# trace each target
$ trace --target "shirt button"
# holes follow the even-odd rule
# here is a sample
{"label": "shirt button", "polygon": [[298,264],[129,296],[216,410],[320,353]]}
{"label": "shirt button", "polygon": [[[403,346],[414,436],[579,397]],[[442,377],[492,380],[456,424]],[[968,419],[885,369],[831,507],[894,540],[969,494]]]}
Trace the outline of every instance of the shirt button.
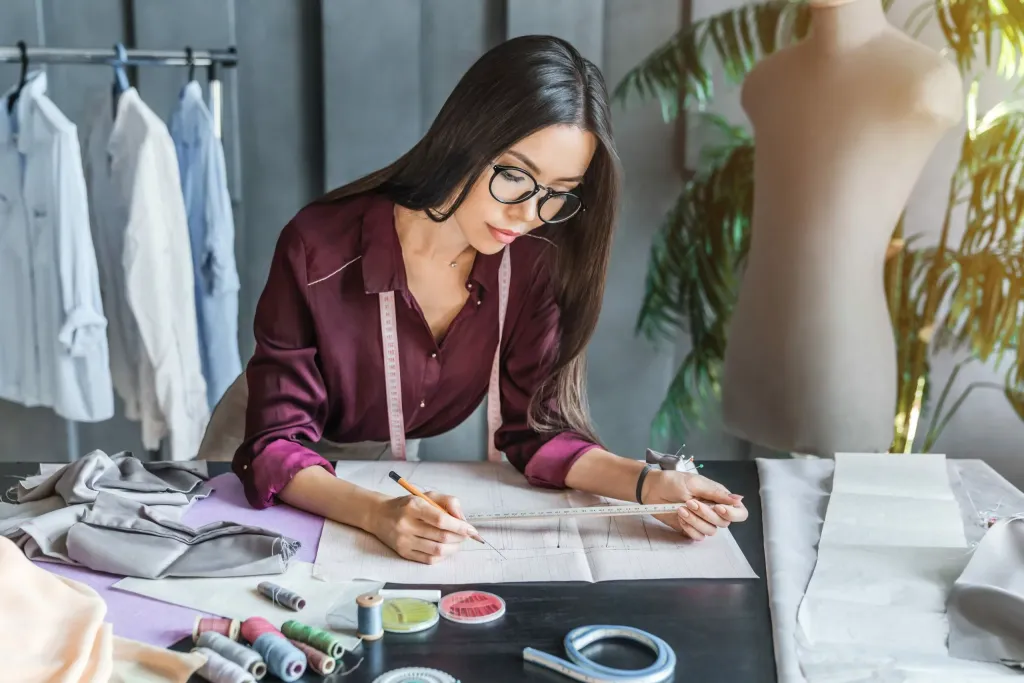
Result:
{"label": "shirt button", "polygon": [[430,354],[431,358],[435,358],[437,357],[437,353],[435,352],[433,352]]}
{"label": "shirt button", "polygon": [[425,407],[425,400],[421,400],[420,405],[421,408]]}
{"label": "shirt button", "polygon": [[476,302],[476,305],[481,305],[482,301],[478,299]]}
{"label": "shirt button", "polygon": [[467,283],[467,288],[471,290],[472,288],[472,283]]}

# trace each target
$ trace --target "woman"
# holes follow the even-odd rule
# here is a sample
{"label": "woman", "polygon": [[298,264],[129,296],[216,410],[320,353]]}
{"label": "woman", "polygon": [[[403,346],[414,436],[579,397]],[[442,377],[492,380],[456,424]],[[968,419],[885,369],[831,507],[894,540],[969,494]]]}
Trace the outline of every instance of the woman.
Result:
{"label": "woman", "polygon": [[252,506],[265,507],[280,501],[367,531],[408,559],[430,564],[452,554],[473,531],[452,496],[429,494],[452,514],[446,515],[416,497],[387,497],[336,478],[329,462],[312,448],[323,441],[336,446],[332,460],[368,453],[404,458],[405,436],[416,439],[448,431],[469,416],[492,386],[491,409],[501,404],[492,444],[536,486],[573,488],[614,498],[647,503],[689,502],[661,520],[696,541],[748,516],[738,497],[703,476],[654,469],[602,449],[589,423],[584,397],[584,351],[598,320],[618,203],[618,163],[612,140],[606,89],[600,71],[563,40],[535,36],[509,40],[484,55],[462,78],[423,140],[395,163],[332,193],[299,212],[281,234],[255,318],[256,350],[244,376],[249,392],[245,436],[232,461]]}

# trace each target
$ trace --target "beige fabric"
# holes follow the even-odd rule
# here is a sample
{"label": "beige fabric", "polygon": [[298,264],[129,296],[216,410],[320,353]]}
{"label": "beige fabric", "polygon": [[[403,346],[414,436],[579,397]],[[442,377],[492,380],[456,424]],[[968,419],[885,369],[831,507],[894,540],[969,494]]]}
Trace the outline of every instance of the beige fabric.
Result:
{"label": "beige fabric", "polygon": [[186,655],[112,636],[112,626],[104,621],[106,606],[101,597],[89,586],[51,573],[29,562],[15,544],[0,536],[0,657],[4,683],[185,683],[206,661],[199,655]]}
{"label": "beige fabric", "polygon": [[[244,439],[248,391],[244,371],[231,385],[214,408],[197,456],[197,460],[231,461],[236,451]],[[390,444],[382,442],[365,442],[346,444],[336,443],[325,439],[318,443],[306,445],[329,461],[348,460],[392,460]],[[409,440],[406,446],[407,460],[418,461],[419,440]]]}

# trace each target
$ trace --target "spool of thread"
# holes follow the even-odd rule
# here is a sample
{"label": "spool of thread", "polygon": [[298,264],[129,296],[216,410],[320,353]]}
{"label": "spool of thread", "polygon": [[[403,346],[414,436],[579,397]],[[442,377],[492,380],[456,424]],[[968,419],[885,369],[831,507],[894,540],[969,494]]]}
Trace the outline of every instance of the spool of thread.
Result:
{"label": "spool of thread", "polygon": [[206,663],[198,670],[198,674],[212,683],[255,683],[254,677],[246,670],[230,660],[222,656],[215,651],[207,647],[194,647],[191,652],[200,654],[206,657]]}
{"label": "spool of thread", "polygon": [[344,648],[340,640],[330,632],[292,620],[288,620],[282,624],[281,630],[288,639],[305,643],[335,659],[340,658],[344,653]]}
{"label": "spool of thread", "polygon": [[306,655],[285,638],[268,631],[257,637],[251,646],[266,662],[269,672],[286,683],[290,683],[300,678],[305,672],[307,665]]}
{"label": "spool of thread", "polygon": [[293,639],[289,639],[292,644],[306,655],[308,667],[312,670],[321,675],[329,675],[334,672],[336,665],[335,659],[326,653],[315,648],[305,643]]}
{"label": "spool of thread", "polygon": [[294,611],[300,611],[305,607],[306,601],[301,596],[278,585],[272,582],[264,581],[258,585],[257,589],[259,593],[266,597],[274,603],[285,607]]}
{"label": "spool of thread", "polygon": [[256,651],[213,631],[208,631],[200,634],[197,645],[212,650],[221,656],[233,662],[249,672],[256,680],[260,680],[266,675],[267,669],[266,664]]}
{"label": "spool of thread", "polygon": [[197,616],[194,626],[193,633],[193,642],[196,643],[202,633],[209,631],[221,634],[234,641],[238,640],[240,632],[240,624],[238,620],[216,617],[209,617]]}
{"label": "spool of thread", "polygon": [[357,634],[360,638],[370,641],[380,639],[383,635],[382,607],[383,599],[379,594],[369,593],[357,597]]}
{"label": "spool of thread", "polygon": [[265,633],[272,633],[281,638],[285,638],[284,634],[266,619],[262,617],[249,617],[241,623],[240,633],[243,638],[252,645],[259,637]]}

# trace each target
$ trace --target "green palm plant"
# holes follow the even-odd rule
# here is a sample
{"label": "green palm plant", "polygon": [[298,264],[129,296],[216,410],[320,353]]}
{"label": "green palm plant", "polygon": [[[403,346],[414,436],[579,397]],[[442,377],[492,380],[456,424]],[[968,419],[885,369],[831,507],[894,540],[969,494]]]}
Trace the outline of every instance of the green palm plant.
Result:
{"label": "green palm plant", "polygon": [[[1024,71],[1024,6],[1018,0],[924,0],[907,21],[907,31],[916,35],[931,22],[939,24],[952,57],[970,85],[966,101],[967,121],[959,163],[951,181],[939,244],[919,247],[919,236],[906,237],[903,219],[894,228],[885,270],[885,284],[898,352],[898,402],[894,421],[893,452],[908,452],[913,448],[923,405],[931,402],[930,351],[949,348],[967,356],[955,368],[935,400],[921,448],[928,451],[960,406],[976,390],[999,389],[1024,421],[1024,345],[1020,344],[1024,317],[1024,191],[1018,188],[1024,169],[1024,107],[1007,101],[978,116],[979,72],[994,70],[1005,79],[1018,84]],[[754,142],[746,130],[703,112],[713,99],[713,64],[718,66],[727,81],[738,85],[759,59],[806,37],[812,21],[805,3],[779,0],[752,4],[721,13],[683,28],[635,67],[617,85],[613,94],[619,102],[658,100],[666,123],[689,111],[711,123],[722,141],[702,151],[701,164],[692,174],[658,232],[651,251],[645,291],[636,331],[653,340],[674,340],[681,330],[690,334],[691,345],[651,425],[653,442],[682,441],[689,430],[701,427],[708,405],[718,398],[729,318],[738,295],[739,276],[749,244],[752,211]],[[1002,383],[974,382],[950,402],[950,395],[961,370],[969,364],[991,361],[1005,373]],[[966,228],[958,245],[948,244],[955,215],[966,207]],[[888,11],[894,0],[881,0]]]}

